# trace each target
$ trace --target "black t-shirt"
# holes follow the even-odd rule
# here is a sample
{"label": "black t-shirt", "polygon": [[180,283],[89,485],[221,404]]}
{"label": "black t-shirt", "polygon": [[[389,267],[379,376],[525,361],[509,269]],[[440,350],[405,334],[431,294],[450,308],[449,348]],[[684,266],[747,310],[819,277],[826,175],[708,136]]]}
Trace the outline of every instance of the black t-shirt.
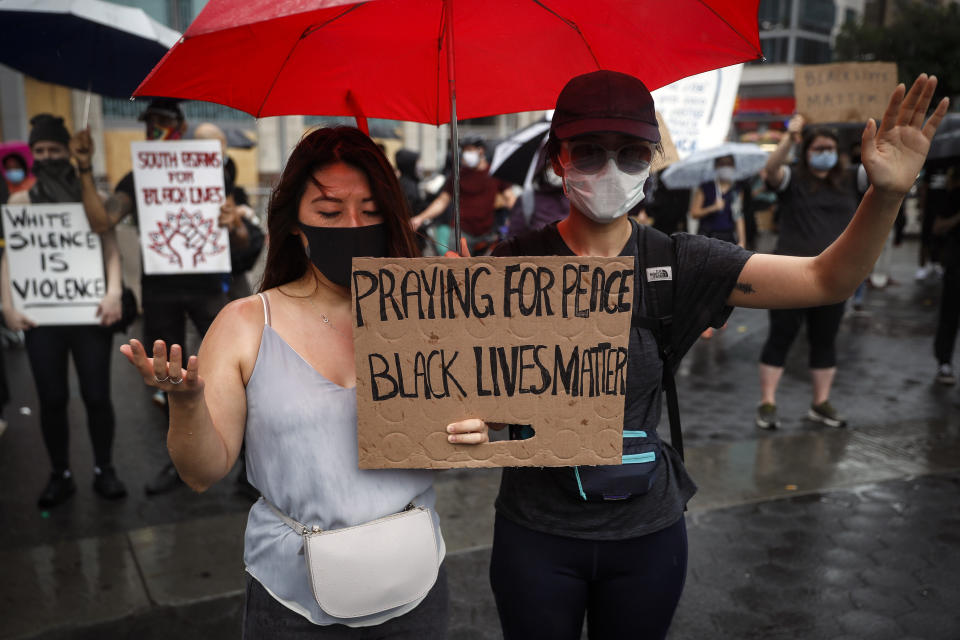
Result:
{"label": "black t-shirt", "polygon": [[[665,442],[655,483],[648,493],[623,502],[587,502],[562,487],[558,474],[572,474],[571,468],[542,468],[522,467],[504,468],[496,508],[499,514],[525,527],[543,532],[583,539],[604,540],[624,539],[648,534],[669,526],[682,516],[686,503],[697,490],[677,453]],[[726,302],[746,261],[752,254],[732,243],[681,233],[672,236],[677,255],[673,323],[674,347],[680,355],[685,354],[707,326],[720,327],[732,311]],[[628,350],[627,385],[624,412],[624,428],[656,432],[661,414],[661,379],[662,365],[653,336],[648,330],[631,331]],[[547,255],[574,256],[553,223],[541,230]],[[621,252],[620,256],[636,256],[636,225],[633,233]],[[511,241],[498,245],[495,255],[506,256],[515,255]]]}
{"label": "black t-shirt", "polygon": [[[144,292],[173,293],[177,292],[204,293],[218,294],[225,292],[225,286],[228,282],[229,274],[225,273],[204,273],[200,274],[168,275],[141,275],[141,287]],[[133,224],[139,226],[137,203],[134,181],[132,172],[128,172],[116,186],[115,191],[124,193],[131,199]]]}
{"label": "black t-shirt", "polygon": [[852,219],[858,204],[855,184],[845,179],[839,189],[827,181],[811,175],[803,175],[797,170],[784,166],[786,184],[778,191],[779,209],[779,235],[775,253],[783,255],[810,257],[818,255],[838,238]]}

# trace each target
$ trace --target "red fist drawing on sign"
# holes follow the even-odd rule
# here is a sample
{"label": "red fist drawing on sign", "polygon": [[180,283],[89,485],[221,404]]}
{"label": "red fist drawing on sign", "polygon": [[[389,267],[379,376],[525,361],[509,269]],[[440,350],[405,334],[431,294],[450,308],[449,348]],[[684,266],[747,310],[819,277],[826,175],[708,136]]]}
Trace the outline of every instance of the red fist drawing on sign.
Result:
{"label": "red fist drawing on sign", "polygon": [[189,263],[193,268],[206,261],[206,257],[218,255],[227,249],[226,243],[219,242],[220,231],[215,219],[204,218],[199,211],[190,213],[182,207],[178,213],[166,213],[166,220],[157,223],[157,230],[149,232],[150,244],[148,248],[166,259],[172,264],[182,267]]}

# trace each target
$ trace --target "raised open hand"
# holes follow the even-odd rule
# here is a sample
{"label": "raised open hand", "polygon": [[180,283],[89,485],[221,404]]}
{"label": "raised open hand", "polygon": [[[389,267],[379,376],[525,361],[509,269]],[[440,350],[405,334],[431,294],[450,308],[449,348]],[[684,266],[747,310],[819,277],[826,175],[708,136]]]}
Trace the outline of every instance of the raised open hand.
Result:
{"label": "raised open hand", "polygon": [[202,392],[204,384],[198,373],[198,359],[195,355],[189,357],[186,369],[182,369],[182,350],[180,345],[175,344],[170,347],[168,361],[166,344],[161,340],[155,341],[153,348],[153,357],[148,357],[142,344],[137,339],[131,339],[129,343],[121,346],[121,351],[137,369],[146,384],[170,393],[197,393]]}
{"label": "raised open hand", "polygon": [[922,167],[935,132],[947,111],[949,100],[944,98],[924,125],[924,118],[934,93],[937,83],[936,77],[921,74],[907,93],[904,84],[898,85],[892,94],[879,129],[872,118],[868,121],[862,137],[861,157],[871,183],[875,189],[901,197],[910,189]]}

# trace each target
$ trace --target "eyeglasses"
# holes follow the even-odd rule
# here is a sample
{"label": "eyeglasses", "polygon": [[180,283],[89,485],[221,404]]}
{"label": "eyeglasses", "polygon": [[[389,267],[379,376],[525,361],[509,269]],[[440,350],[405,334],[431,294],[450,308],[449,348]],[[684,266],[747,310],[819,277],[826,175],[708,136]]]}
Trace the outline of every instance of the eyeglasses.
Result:
{"label": "eyeglasses", "polygon": [[628,174],[634,174],[641,173],[649,167],[653,149],[649,145],[639,142],[626,144],[616,149],[609,149],[599,144],[592,142],[585,141],[562,144],[569,151],[570,165],[579,172],[586,174],[594,174],[600,172],[612,157],[621,171]]}

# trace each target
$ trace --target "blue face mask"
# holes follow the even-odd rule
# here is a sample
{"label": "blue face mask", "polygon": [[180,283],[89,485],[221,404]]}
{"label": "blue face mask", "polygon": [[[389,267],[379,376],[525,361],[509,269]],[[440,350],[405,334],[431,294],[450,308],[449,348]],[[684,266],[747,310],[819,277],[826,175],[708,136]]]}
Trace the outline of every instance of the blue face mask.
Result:
{"label": "blue face mask", "polygon": [[838,160],[838,155],[836,151],[823,151],[811,153],[809,160],[809,165],[811,169],[819,171],[828,171],[836,165]]}
{"label": "blue face mask", "polygon": [[24,181],[25,177],[25,171],[19,167],[15,169],[10,169],[5,171],[5,175],[8,181],[13,184],[18,184]]}

